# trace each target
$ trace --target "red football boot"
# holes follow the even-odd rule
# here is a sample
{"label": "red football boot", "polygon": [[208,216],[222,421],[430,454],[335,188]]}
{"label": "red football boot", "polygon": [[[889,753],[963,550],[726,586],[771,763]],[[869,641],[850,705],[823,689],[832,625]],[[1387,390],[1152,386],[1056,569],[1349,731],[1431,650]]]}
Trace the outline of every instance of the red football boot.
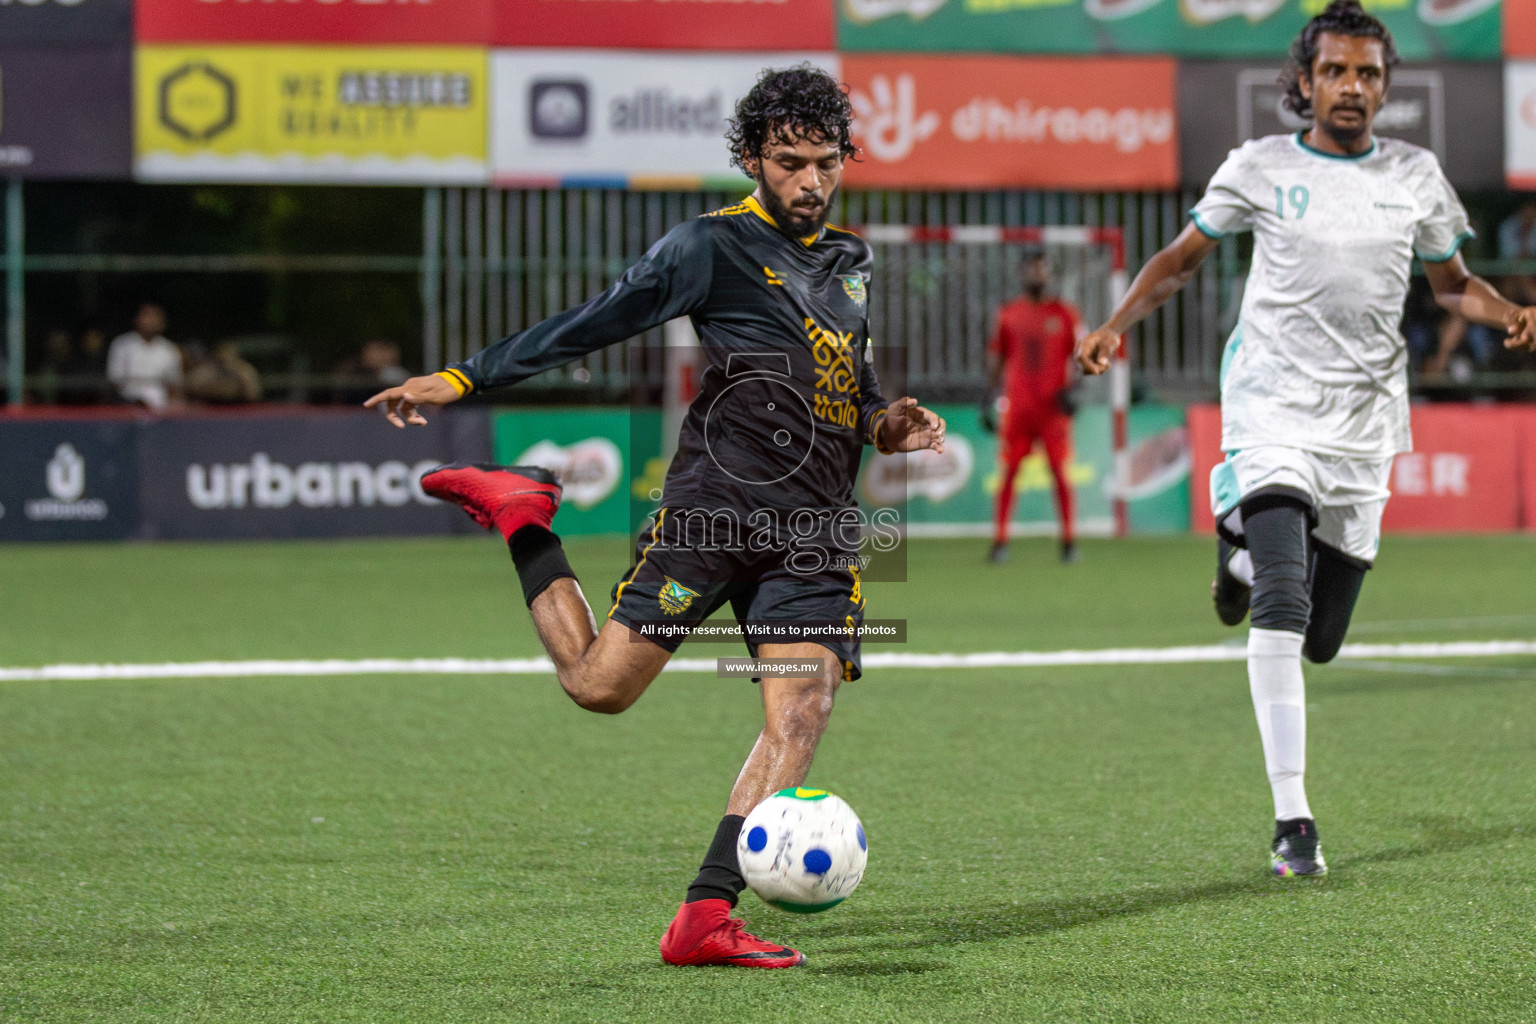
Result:
{"label": "red football boot", "polygon": [[804,962],[804,956],[798,951],[759,939],[744,930],[744,921],[728,916],[732,906],[725,899],[708,899],[682,905],[660,943],[661,956],[667,964],[685,966],[724,965],[758,968],[780,968],[797,966]]}
{"label": "red football boot", "polygon": [[544,468],[523,466],[509,467],[492,464],[453,463],[435,468],[422,476],[420,485],[428,495],[460,505],[469,516],[486,529],[496,528],[506,540],[524,526],[537,525],[549,530],[561,499],[562,489],[554,474]]}

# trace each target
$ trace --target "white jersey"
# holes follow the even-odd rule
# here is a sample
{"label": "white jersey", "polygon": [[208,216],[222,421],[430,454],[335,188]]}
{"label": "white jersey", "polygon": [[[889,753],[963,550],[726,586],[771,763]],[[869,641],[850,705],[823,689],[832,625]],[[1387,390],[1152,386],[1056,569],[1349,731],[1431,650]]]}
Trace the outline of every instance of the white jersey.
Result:
{"label": "white jersey", "polygon": [[1250,141],[1229,154],[1191,214],[1197,227],[1211,238],[1252,229],[1256,245],[1238,322],[1221,360],[1224,451],[1276,444],[1333,455],[1380,458],[1411,449],[1405,343],[1399,330],[1414,256],[1434,262],[1449,260],[1471,234],[1466,213],[1433,153],[1397,139],[1376,139],[1370,151],[1355,157],[1337,157],[1307,147],[1298,135],[1277,135]]}

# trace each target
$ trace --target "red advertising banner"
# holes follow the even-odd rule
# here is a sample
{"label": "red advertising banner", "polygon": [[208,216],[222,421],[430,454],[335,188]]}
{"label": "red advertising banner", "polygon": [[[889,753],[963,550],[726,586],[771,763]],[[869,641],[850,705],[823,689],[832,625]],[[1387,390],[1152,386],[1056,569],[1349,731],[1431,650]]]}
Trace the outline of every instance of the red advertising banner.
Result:
{"label": "red advertising banner", "polygon": [[[1412,407],[1414,451],[1399,455],[1394,465],[1383,525],[1384,532],[1489,532],[1536,528],[1536,409],[1448,404]],[[1187,409],[1193,464],[1191,475],[1191,529],[1207,534],[1215,531],[1207,487],[1211,469],[1221,460],[1219,405],[1197,405]]]}
{"label": "red advertising banner", "polygon": [[1503,26],[1504,54],[1511,56],[1521,56],[1536,57],[1536,5],[1527,0],[1505,0],[1503,7]]}
{"label": "red advertising banner", "polygon": [[1383,524],[1385,532],[1479,532],[1510,531],[1520,528],[1520,440],[1517,421],[1506,410],[1494,407],[1447,405],[1422,405],[1413,408],[1412,421],[1414,451],[1396,457]]}
{"label": "red advertising banner", "polygon": [[1191,530],[1196,533],[1215,534],[1215,520],[1210,505],[1210,477],[1212,469],[1225,457],[1220,447],[1221,429],[1220,406],[1213,404],[1189,405],[1186,410],[1188,434],[1191,452],[1190,495]]}
{"label": "red advertising banner", "polygon": [[1175,61],[1155,58],[1047,59],[983,56],[843,55],[843,71],[856,110],[855,140],[865,152],[846,174],[852,187],[947,188],[1155,189],[1177,187],[1179,179]]}
{"label": "red advertising banner", "polygon": [[495,45],[513,47],[601,47],[662,49],[829,51],[835,49],[833,0],[498,0]]}
{"label": "red advertising banner", "polygon": [[[137,0],[136,35],[141,42],[455,43],[484,45],[492,36],[497,6],[508,6],[507,0],[278,0]],[[511,0],[510,7],[521,10],[529,0]]]}
{"label": "red advertising banner", "polygon": [[1520,477],[1522,525],[1527,531],[1536,531],[1536,407],[1510,408],[1509,413],[1513,420],[1518,437],[1521,456]]}

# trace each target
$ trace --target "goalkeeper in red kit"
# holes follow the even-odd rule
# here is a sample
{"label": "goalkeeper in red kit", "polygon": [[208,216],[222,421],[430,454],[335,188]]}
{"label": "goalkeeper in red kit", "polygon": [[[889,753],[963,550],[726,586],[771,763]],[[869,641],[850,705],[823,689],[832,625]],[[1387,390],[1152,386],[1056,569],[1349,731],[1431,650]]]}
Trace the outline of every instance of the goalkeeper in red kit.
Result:
{"label": "goalkeeper in red kit", "polygon": [[[1053,476],[1060,522],[1061,559],[1065,562],[1076,562],[1074,535],[1074,497],[1067,474],[1071,451],[1071,417],[1074,409],[1076,377],[1072,357],[1082,321],[1076,308],[1053,294],[1051,264],[1042,252],[1029,255],[1024,264],[1025,294],[1000,308],[989,348],[989,386],[982,417],[990,428],[995,425],[997,406],[1002,405],[999,435],[1000,478],[995,507],[995,532],[990,558],[995,565],[1007,561],[1009,528],[1015,497],[1014,482],[1020,466],[1038,440],[1042,444]],[[1002,402],[995,400],[1002,384]]]}

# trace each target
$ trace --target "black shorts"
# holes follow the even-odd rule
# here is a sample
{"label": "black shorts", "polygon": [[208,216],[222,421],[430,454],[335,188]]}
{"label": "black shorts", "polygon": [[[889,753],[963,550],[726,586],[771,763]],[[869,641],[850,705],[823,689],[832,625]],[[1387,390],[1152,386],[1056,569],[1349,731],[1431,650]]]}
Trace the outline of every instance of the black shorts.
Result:
{"label": "black shorts", "polygon": [[788,558],[781,552],[756,553],[665,544],[661,528],[668,510],[662,509],[654,524],[640,533],[633,566],[614,587],[608,617],[673,653],[691,630],[729,602],[753,657],[763,643],[815,642],[829,649],[842,663],[844,681],[853,681],[862,675],[859,629],[864,619],[865,602],[855,553],[834,551],[811,560]]}

